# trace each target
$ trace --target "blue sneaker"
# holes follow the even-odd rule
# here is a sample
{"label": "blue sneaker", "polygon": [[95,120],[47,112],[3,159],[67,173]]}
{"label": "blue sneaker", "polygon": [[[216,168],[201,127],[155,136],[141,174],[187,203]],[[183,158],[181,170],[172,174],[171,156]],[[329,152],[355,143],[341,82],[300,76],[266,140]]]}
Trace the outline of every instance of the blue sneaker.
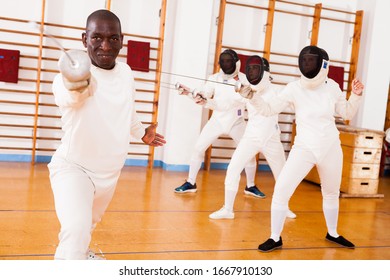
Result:
{"label": "blue sneaker", "polygon": [[253,196],[259,198],[264,198],[267,196],[259,190],[256,186],[249,187],[248,189],[247,185],[244,191],[245,194]]}
{"label": "blue sneaker", "polygon": [[187,182],[185,182],[184,184],[179,187],[175,188],[175,193],[185,193],[190,192],[195,193],[197,190],[196,182],[193,186],[191,183]]}

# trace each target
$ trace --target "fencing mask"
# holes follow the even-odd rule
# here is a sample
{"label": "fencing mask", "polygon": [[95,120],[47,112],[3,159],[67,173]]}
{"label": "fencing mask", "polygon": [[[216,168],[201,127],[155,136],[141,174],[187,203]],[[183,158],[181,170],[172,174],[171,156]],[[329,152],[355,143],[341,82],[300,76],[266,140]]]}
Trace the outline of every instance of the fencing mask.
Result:
{"label": "fencing mask", "polygon": [[327,76],[329,69],[329,59],[328,55],[325,50],[322,49],[315,46],[305,46],[301,51],[298,59],[299,65],[299,69],[302,74],[301,79],[301,83],[303,87],[308,89],[312,89],[318,86],[324,82]]}
{"label": "fencing mask", "polygon": [[270,76],[269,71],[270,69],[268,61],[260,56],[255,55],[249,57],[246,62],[245,72],[247,80],[248,80],[251,85],[251,88],[255,91],[261,91],[265,88],[270,84]]}
{"label": "fencing mask", "polygon": [[224,76],[224,80],[229,80],[227,79],[233,78],[237,75],[240,69],[240,62],[239,58],[237,54],[234,50],[230,49],[226,49],[220,54],[219,59],[219,63],[220,67],[223,72]]}

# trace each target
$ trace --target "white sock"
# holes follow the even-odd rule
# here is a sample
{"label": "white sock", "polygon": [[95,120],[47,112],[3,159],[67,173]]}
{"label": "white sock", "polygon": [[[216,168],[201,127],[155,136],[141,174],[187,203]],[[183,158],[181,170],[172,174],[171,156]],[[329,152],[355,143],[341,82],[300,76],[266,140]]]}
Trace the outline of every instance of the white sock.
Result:
{"label": "white sock", "polygon": [[195,184],[197,175],[200,169],[202,163],[201,161],[191,160],[190,163],[189,172],[187,182],[188,182],[193,185]]}
{"label": "white sock", "polygon": [[280,240],[280,236],[283,229],[284,223],[285,221],[288,208],[288,205],[283,205],[272,202],[271,207],[271,236],[270,238],[274,240],[276,242]]}
{"label": "white sock", "polygon": [[224,206],[228,211],[233,212],[234,207],[234,203],[237,192],[236,190],[232,190],[228,189],[225,188],[225,202]]}
{"label": "white sock", "polygon": [[249,166],[245,167],[246,180],[247,186],[247,187],[251,187],[255,185],[255,184],[256,166],[257,165],[253,166]]}
{"label": "white sock", "polygon": [[327,227],[328,231],[328,232],[332,237],[336,237],[337,238],[339,236],[337,232],[338,215],[339,211],[339,202],[338,198],[336,199],[331,199],[323,200],[323,210]]}

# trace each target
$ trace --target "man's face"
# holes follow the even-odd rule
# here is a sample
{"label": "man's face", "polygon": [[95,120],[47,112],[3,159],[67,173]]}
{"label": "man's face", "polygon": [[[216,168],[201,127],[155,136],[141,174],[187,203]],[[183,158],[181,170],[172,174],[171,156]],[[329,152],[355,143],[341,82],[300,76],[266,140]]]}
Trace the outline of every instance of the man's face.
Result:
{"label": "man's face", "polygon": [[318,66],[318,55],[314,54],[304,54],[302,58],[302,71],[304,75],[309,75],[307,76],[314,75],[314,72],[317,70]]}
{"label": "man's face", "polygon": [[123,44],[123,36],[121,33],[121,29],[118,22],[113,20],[103,19],[94,19],[88,24],[86,32],[82,34],[82,40],[84,45],[87,49],[87,51],[93,65],[100,68],[107,69],[112,69],[115,65],[115,61]]}
{"label": "man's face", "polygon": [[249,82],[254,82],[259,79],[260,75],[260,65],[255,64],[253,65],[248,65],[247,71],[248,75],[247,76]]}
{"label": "man's face", "polygon": [[234,60],[232,56],[228,54],[221,54],[220,59],[220,66],[224,73],[227,74],[231,74],[234,72],[235,68],[235,64]]}

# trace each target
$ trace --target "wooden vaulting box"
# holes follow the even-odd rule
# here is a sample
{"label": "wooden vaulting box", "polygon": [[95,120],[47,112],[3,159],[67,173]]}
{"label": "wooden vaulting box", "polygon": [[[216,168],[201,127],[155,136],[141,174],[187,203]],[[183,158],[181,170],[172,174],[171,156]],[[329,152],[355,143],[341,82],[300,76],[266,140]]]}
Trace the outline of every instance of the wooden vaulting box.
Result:
{"label": "wooden vaulting box", "polygon": [[[340,189],[342,197],[380,197],[383,195],[378,195],[378,190],[380,163],[384,133],[383,131],[370,130],[366,129],[358,128],[346,125],[337,125],[340,132],[341,145],[343,152],[343,165],[342,180]],[[318,173],[315,167],[308,174],[305,179],[320,185],[320,181]]]}

